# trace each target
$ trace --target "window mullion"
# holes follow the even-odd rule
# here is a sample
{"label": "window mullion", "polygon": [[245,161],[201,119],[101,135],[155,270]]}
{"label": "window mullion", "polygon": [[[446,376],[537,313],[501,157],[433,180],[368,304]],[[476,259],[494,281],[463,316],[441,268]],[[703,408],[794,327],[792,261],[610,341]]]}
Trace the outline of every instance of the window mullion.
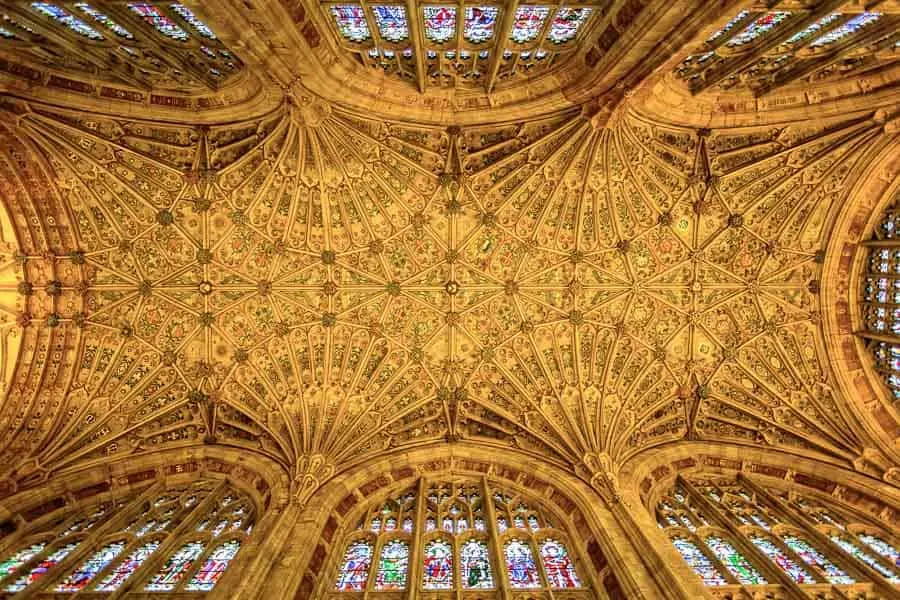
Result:
{"label": "window mullion", "polygon": [[115,510],[115,500],[113,500],[113,515],[84,537],[73,551],[44,575],[41,582],[27,587],[16,597],[25,599],[30,598],[49,586],[57,583],[60,577],[80,565],[90,555],[97,550],[97,542],[107,536],[123,529],[125,520],[137,514],[143,503],[147,500],[161,488],[161,483],[156,483],[149,487],[120,510]]}
{"label": "window mullion", "polygon": [[500,598],[503,600],[511,600],[511,594],[507,578],[503,549],[497,531],[497,518],[493,500],[493,496],[486,477],[482,477],[482,490],[484,501],[485,517],[490,546],[494,559],[495,576],[494,580],[497,588],[500,592]]}
{"label": "window mullion", "polygon": [[[411,542],[408,565],[407,596],[408,600],[415,600],[418,596],[418,592],[421,584],[422,570],[422,541],[425,525],[425,518],[427,503],[427,481],[423,475],[418,482],[415,526],[412,543]],[[402,521],[399,525],[402,530]]]}
{"label": "window mullion", "polygon": [[146,583],[146,579],[162,566],[171,553],[177,550],[185,541],[185,536],[188,531],[195,523],[197,515],[201,515],[214,506],[219,500],[228,485],[223,481],[220,485],[201,501],[185,516],[180,524],[169,534],[167,538],[145,562],[135,570],[125,583],[109,596],[107,600],[116,600],[132,590],[135,586]]}
{"label": "window mullion", "polygon": [[745,475],[739,473],[739,480],[782,514],[790,522],[800,527],[813,542],[827,552],[828,557],[859,581],[871,580],[886,597],[890,597],[896,593],[896,589],[879,573],[868,565],[856,559],[831,540],[828,536],[817,529],[813,521],[806,515],[783,502]]}
{"label": "window mullion", "polygon": [[[806,600],[808,597],[791,577],[775,565],[733,522],[716,504],[710,501],[702,494],[687,480],[679,476],[678,481],[688,492],[693,499],[695,503],[699,504],[715,523],[727,531],[731,536],[733,542],[739,551],[744,553],[750,560],[751,564],[759,568],[768,581],[781,584],[789,596],[798,600]],[[801,560],[800,564],[805,564]]]}

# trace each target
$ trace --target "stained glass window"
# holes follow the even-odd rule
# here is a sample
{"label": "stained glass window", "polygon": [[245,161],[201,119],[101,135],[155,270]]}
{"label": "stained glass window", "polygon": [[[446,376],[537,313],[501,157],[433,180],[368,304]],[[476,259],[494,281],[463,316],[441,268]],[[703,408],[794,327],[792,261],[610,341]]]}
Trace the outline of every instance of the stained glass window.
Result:
{"label": "stained glass window", "polygon": [[6,587],[6,592],[18,592],[23,590],[41,577],[49,570],[55,566],[67,556],[79,545],[76,541],[65,545],[57,549],[42,560],[27,574],[14,581]]}
{"label": "stained glass window", "polygon": [[442,43],[447,41],[456,35],[456,7],[450,6],[427,6],[423,8],[424,14],[424,28],[426,37],[433,42]]}
{"label": "stained glass window", "polygon": [[174,3],[169,6],[195,30],[202,36],[209,39],[216,39],[214,32],[187,7],[178,3]]}
{"label": "stained glass window", "polygon": [[812,566],[818,567],[832,584],[849,584],[856,581],[849,576],[810,545],[804,540],[795,536],[784,536],[784,541],[787,546],[800,557],[803,561]]}
{"label": "stained glass window", "polygon": [[31,7],[38,12],[50,17],[78,34],[93,40],[99,41],[104,39],[103,35],[99,32],[80,19],[72,15],[62,8],[52,3],[40,2],[32,2]]}
{"label": "stained glass window", "polygon": [[544,6],[519,6],[516,11],[512,29],[510,35],[510,39],[517,43],[523,43],[535,40],[541,32],[545,21],[549,13],[549,8]]}
{"label": "stained glass window", "polygon": [[372,7],[381,37],[386,41],[395,42],[399,42],[408,38],[409,34],[406,12],[404,6],[381,5],[377,5]]}
{"label": "stained glass window", "polygon": [[441,539],[437,539],[428,542],[425,546],[423,572],[423,588],[428,589],[452,589],[453,585],[452,547],[448,541]]}
{"label": "stained glass window", "polygon": [[566,547],[561,543],[551,538],[543,542],[540,547],[540,553],[546,575],[551,587],[556,588],[577,588],[581,585]]}
{"label": "stained glass window", "polygon": [[114,21],[105,14],[97,10],[87,3],[76,3],[74,6],[84,13],[91,17],[96,21],[119,36],[128,39],[133,39],[133,35],[126,29]]}
{"label": "stained glass window", "polygon": [[795,44],[809,38],[814,35],[823,28],[829,26],[842,16],[840,13],[832,13],[791,36],[787,41],[788,44]]}
{"label": "stained glass window", "polygon": [[83,588],[101,571],[109,564],[118,557],[125,547],[125,541],[118,541],[107,545],[95,553],[90,557],[78,568],[57,585],[56,591],[61,592],[77,592]]}
{"label": "stained glass window", "polygon": [[486,543],[479,540],[470,539],[461,545],[460,552],[461,580],[464,588],[473,589],[494,588],[488,550]]}
{"label": "stained glass window", "polygon": [[204,546],[202,542],[197,541],[187,543],[171,556],[157,574],[155,574],[145,587],[145,591],[172,591],[185,576],[192,566],[194,561],[198,559],[203,552]]}
{"label": "stained glass window", "polygon": [[736,47],[747,44],[757,39],[772,30],[791,16],[791,12],[781,11],[776,11],[764,15],[755,20],[745,29],[740,33],[732,38],[727,43],[727,47]]}
{"label": "stained glass window", "polygon": [[759,537],[750,537],[751,541],[773,562],[787,574],[796,582],[801,584],[808,583],[815,583],[815,580],[809,572],[791,559],[779,548],[774,543],[767,539]]}
{"label": "stained glass window", "polygon": [[21,549],[0,563],[0,579],[12,574],[27,562],[44,550],[46,544],[42,542]]}
{"label": "stained glass window", "polygon": [[[879,537],[867,534],[859,534],[859,539],[880,554],[886,558],[893,564],[900,566],[900,553],[891,545]],[[0,573],[2,573],[2,568],[0,568]]]}
{"label": "stained glass window", "polygon": [[192,578],[185,588],[188,591],[208,591],[212,590],[240,549],[240,542],[236,540],[230,540],[215,548]]}
{"label": "stained glass window", "polygon": [[493,37],[497,18],[499,10],[495,7],[487,6],[475,7],[477,6],[470,6],[465,8],[465,15],[464,36],[467,41],[474,43],[482,43],[489,40]]}
{"label": "stained glass window", "polygon": [[706,544],[729,571],[733,575],[743,584],[752,585],[758,585],[767,583],[765,579],[749,562],[746,558],[742,555],[728,542],[721,538],[712,536],[705,539]]}
{"label": "stained glass window", "polygon": [[830,31],[824,35],[818,38],[810,44],[810,48],[817,48],[826,46],[842,40],[856,33],[863,28],[875,22],[882,16],[881,13],[870,13],[866,12],[851,19],[844,24]]}
{"label": "stained glass window", "polygon": [[708,44],[713,44],[731,31],[742,21],[749,16],[749,12],[745,10],[742,10],[721,29],[716,31],[707,41]]}
{"label": "stained glass window", "polygon": [[551,42],[557,44],[566,42],[575,38],[579,29],[587,20],[592,12],[592,8],[561,8],[557,12],[552,22],[547,38]]}
{"label": "stained glass window", "polygon": [[401,590],[406,588],[409,553],[408,543],[394,539],[382,547],[375,584],[375,589],[382,590],[396,589]]}
{"label": "stained glass window", "polygon": [[117,590],[121,584],[125,582],[134,572],[160,545],[160,541],[156,540],[147,543],[139,547],[126,556],[126,558],[121,562],[97,585],[96,590],[103,592],[111,592]]}
{"label": "stained glass window", "polygon": [[526,540],[512,539],[505,544],[504,551],[507,571],[511,587],[516,588],[536,588],[540,587],[539,577],[530,546]]}
{"label": "stained glass window", "polygon": [[148,3],[131,3],[127,5],[129,9],[155,28],[158,32],[167,37],[180,41],[185,41],[189,40],[189,36],[187,32],[176,24],[168,17],[161,12],[156,6]]}
{"label": "stained glass window", "polygon": [[345,39],[355,42],[362,42],[370,38],[370,34],[363,10],[360,5],[342,5],[330,7],[339,31]]}
{"label": "stained glass window", "polygon": [[335,587],[339,590],[350,591],[361,591],[365,589],[371,564],[373,551],[372,546],[369,542],[357,541],[351,543],[345,552],[339,576]]}
{"label": "stained glass window", "polygon": [[839,536],[833,536],[831,539],[846,552],[868,565],[877,571],[884,577],[893,583],[900,583],[900,577],[895,573],[883,565],[873,556],[865,552],[860,548],[848,540]]}
{"label": "stained glass window", "polygon": [[671,541],[687,563],[696,574],[700,576],[706,586],[714,586],[725,585],[727,582],[724,577],[713,564],[711,560],[703,553],[697,545],[683,538],[676,538]]}

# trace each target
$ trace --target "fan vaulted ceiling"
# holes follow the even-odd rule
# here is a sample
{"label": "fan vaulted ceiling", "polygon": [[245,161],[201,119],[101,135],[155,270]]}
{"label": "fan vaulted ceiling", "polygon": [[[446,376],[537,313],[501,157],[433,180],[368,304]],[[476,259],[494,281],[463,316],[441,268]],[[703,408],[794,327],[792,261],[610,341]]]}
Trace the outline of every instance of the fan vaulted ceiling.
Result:
{"label": "fan vaulted ceiling", "polygon": [[[513,448],[589,474],[608,471],[649,447],[686,438],[775,447],[851,464],[869,445],[829,370],[819,297],[823,253],[840,196],[884,133],[884,114],[855,112],[817,120],[737,128],[694,129],[670,125],[627,102],[604,111],[570,109],[489,124],[414,124],[297,93],[298,81],[284,83],[289,99],[269,108],[186,126],[183,119],[148,119],[65,109],[20,93],[2,100],[0,181],[18,241],[5,252],[7,326],[22,349],[0,420],[0,464],[10,466],[4,485],[11,490],[57,472],[156,449],[214,443],[262,451],[298,478],[306,469],[337,470],[386,450],[454,440]],[[223,7],[218,26],[237,26],[237,17]],[[670,55],[666,67],[675,67],[684,55]],[[257,51],[246,41],[248,65]]]}

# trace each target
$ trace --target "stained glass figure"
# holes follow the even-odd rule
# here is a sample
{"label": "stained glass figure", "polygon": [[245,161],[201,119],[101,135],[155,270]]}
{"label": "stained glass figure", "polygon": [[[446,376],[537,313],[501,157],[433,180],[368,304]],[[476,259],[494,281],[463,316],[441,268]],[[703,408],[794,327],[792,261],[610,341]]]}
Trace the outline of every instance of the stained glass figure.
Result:
{"label": "stained glass figure", "polygon": [[11,583],[5,588],[7,592],[20,592],[26,588],[55,566],[67,556],[78,546],[78,542],[73,542],[59,548],[39,562],[30,572]]}
{"label": "stained glass figure", "polygon": [[97,10],[87,3],[76,3],[74,6],[84,13],[91,17],[96,21],[120,37],[128,39],[133,39],[133,35],[126,29],[114,21],[105,14]]}
{"label": "stained glass figure", "polygon": [[236,540],[230,540],[215,548],[185,587],[186,591],[211,591],[227,569],[230,563],[235,557],[240,549],[241,543]]}
{"label": "stained glass figure", "polygon": [[229,525],[229,520],[223,519],[218,522],[215,528],[211,532],[213,537],[218,537]]}
{"label": "stained glass figure", "polygon": [[339,31],[344,38],[350,41],[359,43],[370,39],[370,33],[362,7],[359,5],[341,5],[330,7]]}
{"label": "stained glass figure", "polygon": [[713,564],[711,560],[693,543],[683,538],[674,538],[672,543],[682,556],[686,562],[696,574],[700,576],[706,586],[716,586],[725,585],[727,582],[724,577]]}
{"label": "stained glass figure", "polygon": [[194,562],[202,554],[204,547],[202,542],[196,541],[187,543],[168,559],[163,567],[145,586],[145,591],[172,591],[190,570]]}
{"label": "stained glass figure", "polygon": [[442,43],[447,41],[454,37],[456,33],[456,7],[450,6],[424,6],[425,33],[426,37],[430,40],[437,43]]}
{"label": "stained glass figure", "polygon": [[425,528],[426,532],[434,531],[436,528],[436,522],[434,518],[429,517],[426,521]]}
{"label": "stained glass figure", "polygon": [[187,7],[178,3],[173,3],[169,6],[196,31],[202,36],[208,39],[217,39],[216,34]]}
{"label": "stained glass figure", "polygon": [[452,547],[446,540],[437,539],[429,542],[425,545],[424,556],[423,587],[427,589],[452,589],[453,583]]}
{"label": "stained glass figure", "polygon": [[56,586],[56,591],[61,592],[77,592],[83,588],[101,571],[109,564],[118,557],[125,547],[125,541],[117,541],[107,545],[96,552],[79,567]]}
{"label": "stained glass figure", "polygon": [[501,517],[497,519],[498,529],[498,530],[501,534],[507,531],[507,530],[509,526],[507,520]]}
{"label": "stained glass figure", "polygon": [[803,561],[812,566],[817,567],[823,572],[830,583],[835,584],[850,584],[856,581],[844,572],[821,554],[804,540],[795,536],[784,536],[784,541],[787,546],[800,557]]}
{"label": "stained glass figure", "polygon": [[139,16],[146,22],[153,26],[158,32],[165,36],[178,41],[188,41],[189,37],[188,33],[160,11],[156,6],[148,3],[131,3],[127,6],[132,12]]}
{"label": "stained glass figure", "polygon": [[[867,534],[859,534],[859,539],[880,554],[889,560],[894,565],[900,566],[900,553],[891,545],[879,537]],[[0,573],[2,573],[2,568],[0,568]]]}
{"label": "stained glass figure", "polygon": [[780,549],[768,539],[759,537],[752,537],[751,541],[773,562],[786,573],[796,582],[802,584],[811,583],[815,583],[814,577],[805,569],[796,563],[790,558]]}
{"label": "stained glass figure", "polygon": [[481,518],[476,518],[474,522],[475,529],[478,531],[484,531],[485,529],[485,523],[483,519]]}
{"label": "stained glass figure", "polygon": [[749,16],[749,12],[745,10],[742,10],[721,29],[716,31],[711,37],[707,39],[707,44],[713,44],[732,30],[742,21]]}
{"label": "stained glass figure", "polygon": [[42,542],[21,549],[0,563],[0,579],[12,574],[27,562],[44,550],[46,544]]}
{"label": "stained glass figure", "polygon": [[376,590],[388,590],[392,589],[401,590],[406,588],[409,553],[409,548],[407,543],[397,540],[392,540],[382,547],[375,585]]}
{"label": "stained glass figure", "polygon": [[846,552],[868,565],[877,571],[884,577],[893,583],[900,583],[900,577],[895,573],[882,564],[873,556],[865,552],[859,547],[848,540],[839,536],[832,536],[832,540]]}
{"label": "stained glass figure", "polygon": [[510,39],[517,43],[523,43],[532,41],[540,35],[545,21],[549,13],[549,8],[545,6],[521,6],[517,8],[512,29],[510,33]]}
{"label": "stained glass figure", "polygon": [[727,42],[727,47],[738,47],[753,42],[761,36],[769,32],[790,17],[792,13],[785,11],[775,11],[764,15],[755,20],[745,29],[740,33],[736,35]]}
{"label": "stained glass figure", "polygon": [[516,515],[513,519],[514,527],[521,529],[525,529],[525,519],[520,515]]}
{"label": "stained glass figure", "polygon": [[365,589],[367,581],[373,553],[372,545],[364,541],[357,541],[351,543],[345,552],[341,569],[336,585],[336,589],[346,591],[361,591]]}
{"label": "stained glass figure", "polygon": [[567,549],[562,543],[552,539],[547,539],[540,545],[540,554],[550,586],[554,588],[576,588],[581,586],[575,570],[575,567],[570,558]]}
{"label": "stained glass figure", "polygon": [[512,588],[536,588],[540,587],[538,574],[530,546],[527,542],[519,539],[512,539],[505,544],[504,551],[507,571]]}
{"label": "stained glass figure", "polygon": [[31,2],[31,8],[40,13],[53,19],[78,34],[92,40],[99,41],[104,39],[103,35],[83,21],[72,15],[62,8],[54,4],[45,2]]}
{"label": "stained glass figure", "polygon": [[463,587],[469,589],[481,589],[494,587],[487,545],[483,541],[471,539],[462,544],[460,548],[461,579]]}
{"label": "stained glass figure", "polygon": [[881,13],[873,13],[865,12],[851,19],[842,25],[832,30],[813,41],[810,45],[811,48],[820,48],[840,41],[856,33],[865,27],[877,21],[882,16]]}
{"label": "stained glass figure", "polygon": [[411,533],[413,530],[413,520],[409,518],[403,520],[403,530],[408,533]]}
{"label": "stained glass figure", "polygon": [[562,44],[575,38],[580,28],[587,20],[592,12],[592,8],[560,8],[557,12],[552,22],[547,38],[551,42],[555,44]]}
{"label": "stained glass figure", "polygon": [[493,37],[497,18],[499,10],[495,7],[487,6],[470,6],[465,9],[465,15],[464,36],[466,40],[472,43],[482,43],[489,40]]}
{"label": "stained glass figure", "polygon": [[749,562],[746,558],[742,555],[727,541],[717,537],[711,536],[705,539],[706,544],[729,571],[740,583],[748,585],[762,585],[768,583],[765,579]]}
{"label": "stained glass figure", "polygon": [[134,572],[146,559],[156,551],[160,544],[159,541],[154,540],[139,547],[133,551],[121,562],[117,565],[113,571],[109,574],[96,586],[96,590],[102,592],[111,592],[117,590]]}
{"label": "stained glass figure", "polygon": [[381,38],[390,42],[399,42],[408,38],[409,32],[406,11],[403,6],[381,5],[372,6],[372,8]]}

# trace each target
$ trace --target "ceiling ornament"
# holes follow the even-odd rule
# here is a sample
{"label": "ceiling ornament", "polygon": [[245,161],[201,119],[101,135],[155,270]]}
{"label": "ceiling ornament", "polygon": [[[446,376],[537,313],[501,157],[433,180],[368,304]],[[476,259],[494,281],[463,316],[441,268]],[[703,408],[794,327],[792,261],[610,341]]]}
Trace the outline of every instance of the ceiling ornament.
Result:
{"label": "ceiling ornament", "polygon": [[377,453],[448,440],[521,450],[611,485],[618,465],[645,449],[686,438],[770,446],[851,463],[861,447],[831,387],[818,322],[818,272],[827,218],[850,172],[880,129],[871,119],[740,130],[702,131],[665,127],[623,107],[603,129],[577,114],[483,128],[435,128],[372,120],[323,105],[298,102],[261,119],[202,129],[120,120],[34,105],[20,108],[18,132],[55,176],[60,200],[70,207],[76,241],[56,261],[76,266],[84,284],[62,283],[60,292],[76,299],[59,309],[59,328],[81,333],[60,415],[16,449],[32,458],[35,471],[49,473],[165,448],[214,443],[261,451],[294,475],[296,500],[302,503],[320,483],[321,466],[336,472]]}

